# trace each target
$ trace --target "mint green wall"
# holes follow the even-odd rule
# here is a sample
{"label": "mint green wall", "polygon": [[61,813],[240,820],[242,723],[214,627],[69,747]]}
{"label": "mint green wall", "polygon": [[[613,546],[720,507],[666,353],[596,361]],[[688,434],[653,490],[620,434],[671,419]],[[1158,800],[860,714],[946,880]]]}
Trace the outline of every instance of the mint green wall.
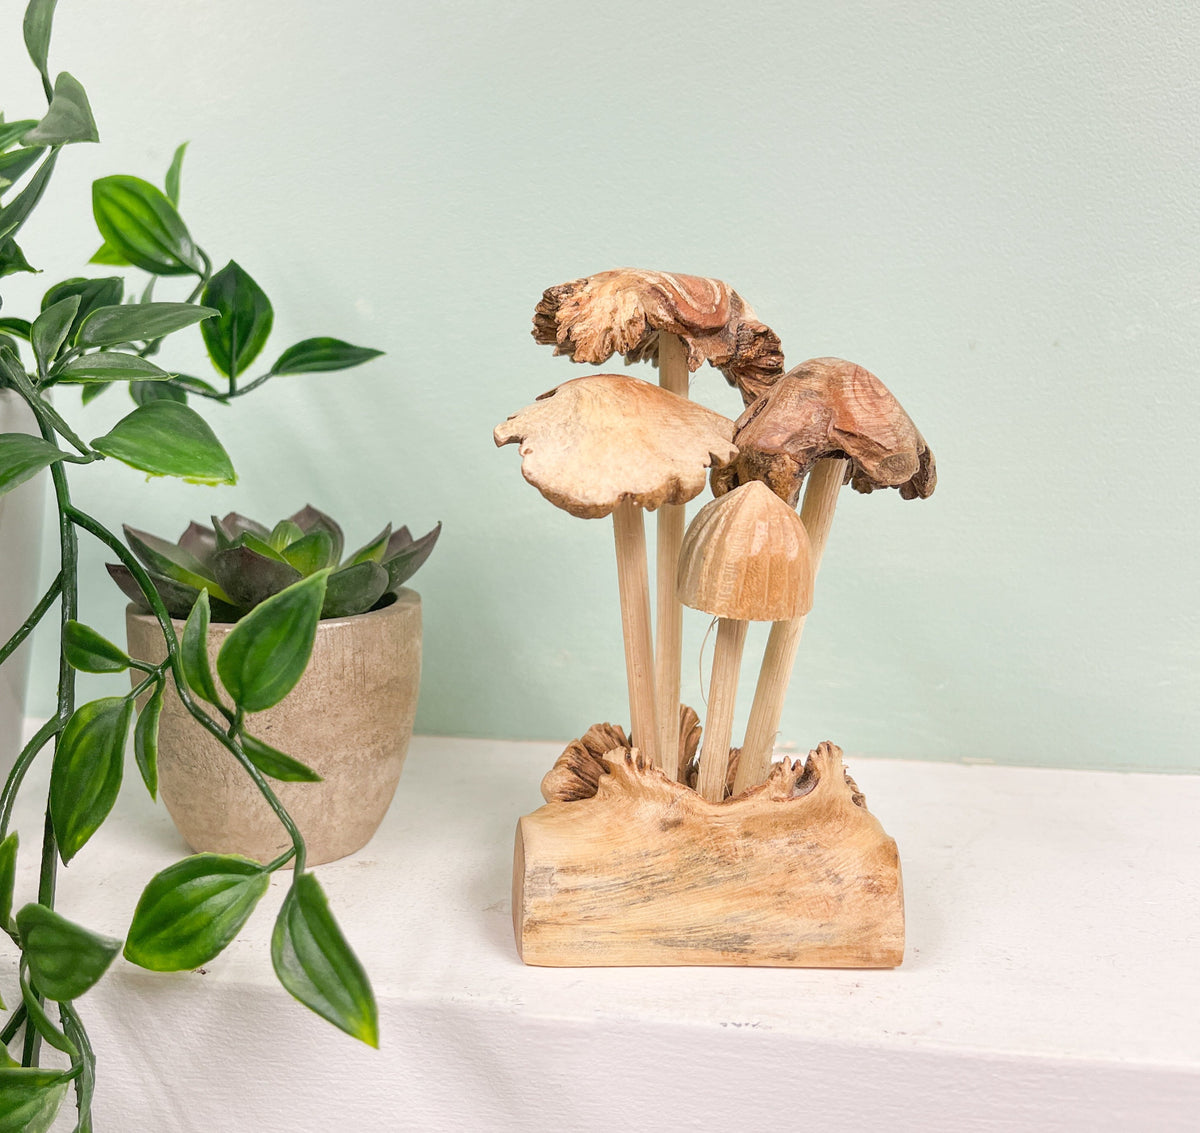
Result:
{"label": "mint green wall", "polygon": [[[89,89],[105,144],[67,153],[47,204],[22,243],[49,277],[76,272],[97,242],[87,213],[90,178],[116,170],[160,178],[178,141],[191,140],[182,201],[193,234],[221,261],[232,254],[265,285],[280,310],[272,349],[320,332],[387,349],[387,358],[356,372],[284,380],[228,410],[210,412],[243,478],[235,490],[179,486],[106,465],[77,476],[79,499],[103,518],[168,533],[216,509],[278,517],[308,501],[339,514],[364,539],[389,518],[420,528],[445,520],[443,544],[418,579],[426,604],[426,662],[420,729],[449,734],[568,738],[596,720],[626,717],[610,527],[561,514],[520,479],[516,450],[493,450],[491,426],[553,384],[584,372],[529,339],[530,312],[543,286],[623,263],[722,276],[781,334],[789,361],[836,353],[867,365],[895,390],[936,451],[942,483],[931,501],[902,502],[895,493],[842,498],[782,733],[803,748],[829,736],[852,752],[1090,767],[1200,769],[1197,432],[1198,293],[1196,7],[1188,2],[816,3],[713,4],[464,2],[416,5],[220,0],[191,4],[62,0],[52,65],[74,71]],[[4,109],[13,115],[36,108],[36,87],[17,45],[21,5],[8,0],[0,56]],[[121,607],[96,564],[83,592],[86,618],[118,634]],[[129,407],[111,394],[81,414],[70,393],[61,400],[91,436]],[[739,401],[709,369],[694,379],[696,397],[733,414]],[[689,624],[684,684],[696,703],[702,617]],[[34,708],[48,711],[52,661],[42,642]],[[762,636],[750,637],[740,717],[747,710]],[[4,288],[14,314],[43,284]],[[194,345],[171,359],[200,366]]]}

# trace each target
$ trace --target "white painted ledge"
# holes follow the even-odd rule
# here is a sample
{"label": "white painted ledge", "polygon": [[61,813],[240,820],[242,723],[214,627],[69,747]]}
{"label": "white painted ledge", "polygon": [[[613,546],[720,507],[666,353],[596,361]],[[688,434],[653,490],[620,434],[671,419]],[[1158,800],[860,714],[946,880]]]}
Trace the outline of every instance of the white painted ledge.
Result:
{"label": "white painted ledge", "polygon": [[[514,954],[509,903],[511,849],[515,819],[541,803],[537,785],[557,746],[417,737],[393,809],[376,839],[359,855],[318,869],[336,914],[374,980],[381,1011],[382,1050],[370,1052],[307,1013],[275,985],[268,954],[269,927],[285,887],[277,880],[242,936],[202,974],[153,975],[119,962],[81,1006],[98,1052],[97,1132],[502,1131],[673,1133],[684,1128],[776,1131],[1195,1130],[1200,1122],[1200,777],[1071,772],[850,759],[849,764],[875,813],[899,842],[905,875],[909,943],[904,965],[896,971],[525,968]],[[117,814],[61,877],[61,910],[96,929],[122,935],[145,880],[185,852],[164,810],[149,803],[131,766]],[[19,816],[24,845],[39,837],[40,816],[27,801]],[[0,962],[0,988],[11,1003],[15,963],[11,949]],[[32,896],[34,854],[25,853],[19,902]]]}

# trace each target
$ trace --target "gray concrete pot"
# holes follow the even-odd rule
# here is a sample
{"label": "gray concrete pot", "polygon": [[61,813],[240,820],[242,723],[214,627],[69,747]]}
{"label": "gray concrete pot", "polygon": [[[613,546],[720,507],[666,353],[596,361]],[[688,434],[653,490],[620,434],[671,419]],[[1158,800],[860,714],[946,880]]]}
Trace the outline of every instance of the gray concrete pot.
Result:
{"label": "gray concrete pot", "polygon": [[[388,809],[401,773],[413,727],[419,687],[421,652],[421,607],[418,593],[402,588],[395,604],[374,612],[319,622],[310,666],[292,692],[276,707],[247,717],[248,732],[306,764],[324,777],[320,783],[285,783],[268,780],[297,823],[307,843],[309,864],[328,862],[357,851],[371,838]],[[240,854],[265,862],[279,856],[291,844],[280,823],[235,758],[189,716],[171,687],[160,720],[158,768],[160,794],[184,840],[196,851]],[[129,606],[126,618],[130,655],[157,664],[166,654],[157,621]],[[217,653],[233,624],[212,624],[208,652],[215,673]],[[182,635],[183,622],[175,621],[176,634]]]}
{"label": "gray concrete pot", "polygon": [[[0,644],[8,640],[31,613],[40,596],[39,574],[47,476],[42,473],[0,497]],[[8,771],[20,750],[23,718],[25,712],[31,640],[27,639],[0,668],[0,775]],[[12,390],[0,390],[0,433],[19,432],[37,433],[36,421],[25,402]],[[48,617],[57,618],[53,610]]]}

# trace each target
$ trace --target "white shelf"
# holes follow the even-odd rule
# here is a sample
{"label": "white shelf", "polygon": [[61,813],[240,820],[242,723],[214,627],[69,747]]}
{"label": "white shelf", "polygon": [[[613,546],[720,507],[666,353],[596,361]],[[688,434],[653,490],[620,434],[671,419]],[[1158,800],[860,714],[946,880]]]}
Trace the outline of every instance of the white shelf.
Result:
{"label": "white shelf", "polygon": [[[971,1129],[1184,1130],[1200,1123],[1200,837],[1200,777],[1077,772],[848,759],[870,805],[900,845],[906,888],[909,950],[898,971],[526,968],[513,950],[509,897],[513,829],[518,816],[540,805],[537,782],[560,749],[555,745],[418,737],[384,828],[361,854],[318,869],[337,916],[373,979],[381,1008],[382,1050],[370,1052],[308,1014],[275,984],[267,951],[270,928],[287,880],[276,881],[241,938],[201,974],[154,975],[121,962],[80,1004],[98,1052],[97,1130],[184,1133],[362,1130],[674,1131],[682,1128],[948,1131]],[[150,803],[131,768],[117,813],[61,877],[59,906],[65,914],[101,931],[123,935],[144,881],[186,852],[163,809]],[[19,818],[24,846],[34,846],[41,822],[29,788]],[[33,894],[35,853],[25,850],[20,902]],[[0,967],[0,987],[10,1003],[15,965],[11,949]]]}

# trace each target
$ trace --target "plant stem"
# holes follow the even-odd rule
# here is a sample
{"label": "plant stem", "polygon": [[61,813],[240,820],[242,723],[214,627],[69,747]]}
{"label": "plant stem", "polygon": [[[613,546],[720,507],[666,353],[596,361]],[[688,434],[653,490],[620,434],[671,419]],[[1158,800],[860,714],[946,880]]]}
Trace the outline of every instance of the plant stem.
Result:
{"label": "plant stem", "polygon": [[27,744],[18,757],[10,771],[0,796],[0,840],[7,836],[13,807],[19,789],[26,773],[36,757],[48,741],[62,730],[65,721],[56,715],[50,718]]}
{"label": "plant stem", "polygon": [[16,650],[42,618],[59,595],[62,582],[62,572],[60,571],[55,578],[31,614],[0,650],[0,666]]}
{"label": "plant stem", "polygon": [[[245,754],[237,740],[223,729],[194,701],[183,672],[178,642],[169,613],[141,564],[116,537],[91,516],[69,505],[64,513],[68,520],[87,531],[114,552],[135,578],[162,631],[167,648],[169,662],[177,693],[187,712],[232,754],[250,777],[291,838],[296,856],[296,874],[303,872],[306,859],[306,849],[303,837],[292,818],[257,768]],[[235,724],[236,716],[218,705],[229,726]]]}
{"label": "plant stem", "polygon": [[6,1046],[19,1031],[27,1016],[27,1008],[22,1001],[14,1011],[8,1022],[0,1033],[0,1046]]}
{"label": "plant stem", "polygon": [[[60,462],[51,466],[59,521],[60,565],[61,580],[59,674],[57,720],[66,722],[74,711],[75,699],[75,671],[67,661],[62,643],[67,623],[76,619],[78,604],[78,544],[76,531],[69,517],[71,502],[66,473]],[[37,903],[53,909],[56,887],[57,847],[50,810],[47,804],[44,827]],[[23,1065],[36,1066],[42,1038],[32,1026],[26,1026]],[[55,443],[54,426],[39,413],[39,422],[43,438],[50,443]],[[35,396],[35,400],[44,406],[44,402]],[[60,740],[56,735],[55,748]]]}

